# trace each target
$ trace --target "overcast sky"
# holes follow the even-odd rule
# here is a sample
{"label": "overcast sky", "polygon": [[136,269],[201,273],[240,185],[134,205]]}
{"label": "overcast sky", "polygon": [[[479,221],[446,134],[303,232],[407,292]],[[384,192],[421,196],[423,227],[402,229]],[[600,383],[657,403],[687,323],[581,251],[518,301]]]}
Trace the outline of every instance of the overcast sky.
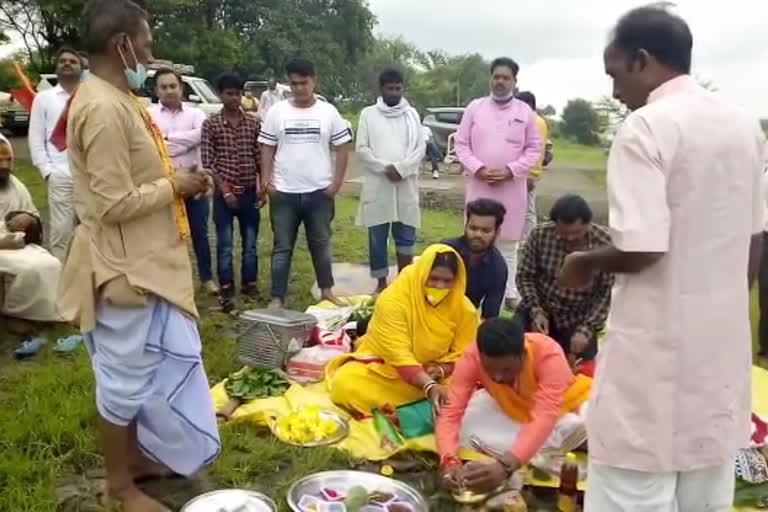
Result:
{"label": "overcast sky", "polygon": [[[578,97],[594,100],[610,92],[610,83],[603,70],[602,51],[610,29],[621,14],[630,8],[649,3],[635,0],[542,0],[525,2],[504,0],[475,0],[471,2],[447,2],[443,0],[368,0],[378,19],[377,34],[392,36],[401,35],[423,49],[441,48],[452,54],[478,52],[488,58],[504,55],[514,58],[521,66],[519,87],[534,91],[541,106],[550,103],[560,110],[568,99]],[[694,73],[714,83],[720,91],[761,117],[768,116],[768,0],[732,0],[726,1],[678,0],[676,11],[688,21],[694,35]]]}

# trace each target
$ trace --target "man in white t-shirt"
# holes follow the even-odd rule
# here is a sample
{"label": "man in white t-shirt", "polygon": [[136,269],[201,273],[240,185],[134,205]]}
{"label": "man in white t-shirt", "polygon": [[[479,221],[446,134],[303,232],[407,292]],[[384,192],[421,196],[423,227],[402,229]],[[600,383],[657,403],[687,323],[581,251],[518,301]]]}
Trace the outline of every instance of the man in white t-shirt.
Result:
{"label": "man in white t-shirt", "polygon": [[[347,125],[335,107],[329,103],[317,100],[314,94],[316,80],[313,62],[297,57],[288,63],[286,70],[293,98],[278,103],[271,108],[261,128],[259,141],[262,145],[262,180],[271,200],[270,213],[274,243],[271,263],[272,283],[270,308],[279,308],[284,306],[292,257],[299,226],[303,223],[322,299],[338,303],[332,291],[334,283],[331,264],[331,224],[335,211],[335,198],[344,182],[351,136]],[[335,159],[330,155],[333,148]]]}

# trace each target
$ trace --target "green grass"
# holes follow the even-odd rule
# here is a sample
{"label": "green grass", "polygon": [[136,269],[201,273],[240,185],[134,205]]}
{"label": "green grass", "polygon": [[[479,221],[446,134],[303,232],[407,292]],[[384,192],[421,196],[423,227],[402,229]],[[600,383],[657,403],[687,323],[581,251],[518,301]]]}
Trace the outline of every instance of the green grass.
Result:
{"label": "green grass", "polygon": [[[102,460],[95,442],[94,428],[96,415],[90,366],[84,349],[69,357],[56,356],[48,349],[32,361],[20,363],[10,359],[10,351],[19,339],[7,333],[0,332],[0,498],[0,511],[48,512],[56,510],[57,489],[65,482],[101,467]],[[222,426],[223,453],[207,474],[215,487],[245,487],[259,490],[273,497],[286,510],[283,496],[291,482],[304,475],[331,468],[347,468],[359,464],[333,449],[300,450],[278,443],[266,430],[243,425]],[[232,318],[218,313],[206,313],[200,324],[206,368],[211,384],[216,383],[239,366],[234,362],[235,342],[232,335]],[[343,198],[338,201],[333,247],[335,261],[365,262],[367,251],[366,237],[361,229],[354,226],[357,201]],[[303,239],[295,254],[290,287],[292,308],[303,309],[312,301],[309,293],[313,272]],[[419,233],[419,246],[459,232],[462,220],[458,214],[427,210],[424,214],[424,227]],[[443,493],[437,491],[428,459],[418,459],[423,472],[401,475],[422,490],[434,510],[449,511],[455,508]],[[38,176],[27,163],[21,162],[17,174],[29,187],[39,208],[45,206],[45,192]],[[260,283],[266,290],[271,233],[264,221],[259,240]],[[94,510],[85,508],[91,498],[86,489],[77,505],[65,510]],[[59,327],[46,330],[43,334],[52,342],[67,330]],[[752,318],[756,318],[757,310],[753,303]]]}
{"label": "green grass", "polygon": [[588,169],[604,170],[606,165],[607,157],[603,148],[599,146],[587,146],[579,144],[564,138],[553,139],[553,149],[555,157],[553,165],[558,165]]}

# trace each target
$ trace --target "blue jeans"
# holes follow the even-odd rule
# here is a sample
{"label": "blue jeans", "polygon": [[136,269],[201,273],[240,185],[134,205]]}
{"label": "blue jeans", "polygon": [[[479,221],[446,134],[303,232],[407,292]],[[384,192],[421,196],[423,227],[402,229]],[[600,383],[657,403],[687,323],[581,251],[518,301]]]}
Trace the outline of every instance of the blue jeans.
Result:
{"label": "blue jeans", "polygon": [[313,264],[318,285],[321,290],[332,288],[334,284],[331,259],[331,223],[335,214],[335,200],[327,196],[322,189],[314,192],[299,194],[278,192],[271,197],[270,216],[274,242],[271,263],[272,283],[271,294],[272,298],[284,299],[287,294],[288,282],[293,253],[300,224],[304,224],[307,242]]}
{"label": "blue jeans", "polygon": [[388,242],[390,227],[395,244],[397,254],[409,256],[413,255],[416,236],[416,228],[403,224],[399,222],[382,224],[368,228],[369,242],[369,259],[372,278],[380,279],[388,276]]}
{"label": "blue jeans", "polygon": [[234,218],[238,220],[242,246],[241,283],[247,285],[256,283],[258,278],[257,244],[260,216],[256,186],[247,186],[243,193],[237,196],[239,207],[235,209],[230,209],[219,191],[215,193],[213,203],[213,216],[217,237],[217,271],[220,286],[224,288],[231,287],[234,281],[233,260],[233,230]]}
{"label": "blue jeans", "polygon": [[198,270],[198,276],[201,282],[212,281],[211,259],[211,255],[208,237],[209,229],[210,199],[206,197],[205,198],[197,199],[190,198],[185,201],[194,252],[196,257]]}

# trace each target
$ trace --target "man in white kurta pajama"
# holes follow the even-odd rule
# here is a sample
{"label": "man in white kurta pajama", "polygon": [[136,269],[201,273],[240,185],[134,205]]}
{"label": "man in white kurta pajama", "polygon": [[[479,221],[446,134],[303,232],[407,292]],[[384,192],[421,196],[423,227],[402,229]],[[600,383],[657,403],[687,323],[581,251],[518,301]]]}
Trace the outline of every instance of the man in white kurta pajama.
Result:
{"label": "man in white kurta pajama", "polygon": [[403,96],[403,77],[397,70],[384,70],[379,77],[381,95],[376,104],[365,108],[360,114],[356,145],[356,150],[364,171],[358,219],[358,224],[369,228],[369,255],[371,276],[378,280],[378,292],[387,286],[388,266],[388,242],[390,230],[394,239],[399,271],[412,262],[416,233],[421,221],[420,214],[418,177],[421,162],[425,153],[425,141],[418,114]]}
{"label": "man in white kurta pajama", "polygon": [[750,431],[750,355],[749,288],[757,273],[762,242],[764,202],[761,186],[764,138],[756,120],[703,88],[690,75],[692,36],[684,20],[655,6],[632,10],[620,20],[605,54],[606,71],[614,81],[614,95],[633,110],[614,140],[608,163],[609,224],[613,245],[567,256],[560,272],[563,285],[581,289],[599,271],[616,273],[612,302],[589,405],[589,482],[585,503],[585,512],[730,512],[734,496],[734,456],[747,445]]}

